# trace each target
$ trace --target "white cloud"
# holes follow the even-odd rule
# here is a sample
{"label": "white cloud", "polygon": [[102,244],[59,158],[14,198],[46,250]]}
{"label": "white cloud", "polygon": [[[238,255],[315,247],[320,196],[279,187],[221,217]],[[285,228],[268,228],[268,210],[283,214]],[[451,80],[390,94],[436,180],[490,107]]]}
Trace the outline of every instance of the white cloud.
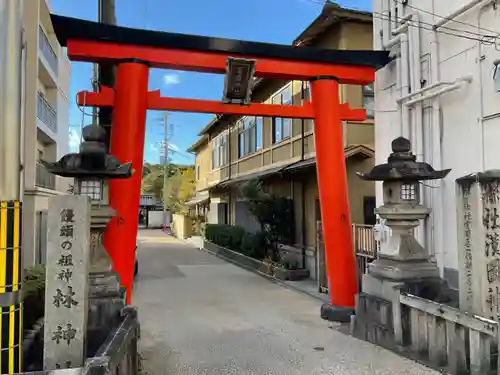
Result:
{"label": "white cloud", "polygon": [[80,131],[75,129],[70,129],[69,132],[69,146],[70,152],[77,152],[80,144],[80,140],[81,136],[80,135]]}
{"label": "white cloud", "polygon": [[[149,146],[150,150],[154,152],[158,152],[164,148],[163,143],[163,141],[160,141],[155,144],[150,144]],[[172,143],[169,143],[168,145],[168,149],[172,151],[177,152],[180,150],[178,146]]]}
{"label": "white cloud", "polygon": [[176,85],[180,83],[180,75],[178,74],[172,73],[174,74],[166,74],[163,76],[163,80],[165,85],[168,86]]}

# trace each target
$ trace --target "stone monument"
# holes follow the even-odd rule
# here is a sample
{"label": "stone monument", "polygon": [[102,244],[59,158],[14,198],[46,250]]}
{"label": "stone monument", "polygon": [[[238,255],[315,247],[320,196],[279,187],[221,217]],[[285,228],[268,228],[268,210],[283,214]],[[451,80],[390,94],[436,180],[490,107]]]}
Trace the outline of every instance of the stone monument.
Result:
{"label": "stone monument", "polygon": [[[83,331],[87,332],[86,341],[82,340],[89,350],[88,355],[94,355],[93,351],[100,345],[109,332],[109,328],[119,316],[120,310],[124,305],[120,292],[120,283],[117,275],[112,269],[112,263],[100,240],[108,222],[115,215],[115,211],[108,205],[107,186],[105,180],[113,178],[129,178],[132,174],[132,168],[131,163],[121,164],[114,156],[106,154],[105,139],[105,132],[103,128],[95,124],[84,127],[82,136],[84,140],[80,147],[80,152],[66,155],[55,163],[44,163],[46,168],[52,173],[64,177],[71,177],[75,178],[74,196],[64,197],[65,199],[86,202],[87,206],[86,229],[79,229],[79,233],[85,230],[87,239],[85,249],[83,245],[78,248],[79,259],[86,259],[85,270],[81,269],[80,277],[85,278],[85,287],[84,298],[80,293],[80,298],[85,302],[81,304],[85,317],[85,323]],[[56,364],[62,367],[74,367],[80,365],[72,361],[62,364],[54,362],[48,354],[45,358],[44,365],[46,369],[54,369]],[[52,210],[54,206],[50,205],[49,218],[58,216]],[[47,275],[56,274],[54,269],[47,269]],[[52,316],[46,312],[46,321],[50,321]],[[46,326],[46,343],[48,335]],[[46,280],[52,279],[49,275]]]}
{"label": "stone monument", "polygon": [[465,176],[456,180],[457,200],[457,227],[459,256],[459,294],[460,309],[494,320],[500,320],[500,170],[493,170]]}
{"label": "stone monument", "polygon": [[[420,181],[443,179],[451,170],[435,171],[429,164],[416,161],[416,157],[411,151],[411,145],[408,139],[400,137],[392,141],[392,152],[389,157],[387,163],[375,166],[369,173],[357,173],[363,180],[383,182],[383,205],[374,210],[391,230],[391,236],[385,241],[381,243],[377,259],[372,262],[362,280],[362,291],[358,296],[356,311],[355,325],[363,330],[386,329],[380,337],[390,337],[394,329],[387,318],[391,314],[380,315],[381,310],[391,310],[392,301],[399,300],[399,294],[402,289],[421,296],[426,293],[439,293],[442,283],[437,265],[429,260],[428,251],[416,240],[414,232],[420,221],[428,217],[432,210],[420,204]],[[373,309],[366,306],[377,306]],[[431,295],[424,296],[433,299]]]}
{"label": "stone monument", "polygon": [[46,258],[46,275],[44,334],[44,369],[49,370],[82,366],[86,357],[86,345],[88,286],[90,220],[90,203],[88,198],[83,196],[67,196],[52,197],[49,201],[50,209],[48,213],[48,242]]}

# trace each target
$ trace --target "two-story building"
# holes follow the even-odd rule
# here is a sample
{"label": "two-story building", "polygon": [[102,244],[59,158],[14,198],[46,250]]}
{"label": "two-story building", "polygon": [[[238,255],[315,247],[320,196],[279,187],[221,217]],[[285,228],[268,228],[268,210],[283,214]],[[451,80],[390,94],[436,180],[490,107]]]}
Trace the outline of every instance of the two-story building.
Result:
{"label": "two-story building", "polygon": [[68,152],[69,130],[69,96],[71,64],[65,52],[58,43],[51,24],[48,0],[30,0],[24,8],[23,21],[26,56],[24,71],[24,112],[23,179],[24,184],[23,211],[23,261],[25,266],[43,262],[46,244],[46,214],[48,207],[48,197],[67,193],[70,179],[61,178],[51,174],[40,164],[39,160],[54,162]]}
{"label": "two-story building", "polygon": [[[321,219],[315,163],[314,129],[312,120],[231,116],[224,115],[215,117],[200,133],[200,138],[188,151],[196,153],[197,195],[193,201],[199,201],[198,205],[206,209],[207,222],[239,225],[250,231],[258,230],[259,226],[255,219],[248,211],[240,193],[241,184],[253,178],[263,179],[264,187],[269,193],[293,199],[296,233],[295,240],[296,246],[287,250],[297,253],[310,271],[312,278],[316,278],[319,258],[316,248],[317,226]],[[374,127],[372,107],[373,99],[373,88],[344,85],[340,88],[341,102],[349,102],[352,108],[367,108],[368,120],[364,122],[347,122],[343,124],[345,150],[349,187],[352,222],[363,224],[373,224],[375,219],[373,212],[375,201],[374,184],[360,181],[354,172],[369,170],[374,164]],[[298,48],[309,46],[314,47],[349,50],[372,49],[372,13],[346,9],[328,1],[321,14],[296,39],[292,44]],[[298,105],[310,99],[308,83],[258,79],[255,83],[252,95],[252,102]]]}

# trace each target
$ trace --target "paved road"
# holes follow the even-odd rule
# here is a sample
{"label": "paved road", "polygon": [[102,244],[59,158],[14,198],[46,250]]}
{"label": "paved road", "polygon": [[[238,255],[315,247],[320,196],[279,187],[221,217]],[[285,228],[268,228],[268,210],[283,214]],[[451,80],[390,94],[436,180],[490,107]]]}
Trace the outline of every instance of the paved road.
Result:
{"label": "paved road", "polygon": [[330,374],[341,375],[350,374],[405,375],[437,373],[394,354],[343,334],[331,328],[331,324],[320,319],[319,314],[320,301],[269,282],[265,279],[163,235],[159,232],[141,231],[139,235],[139,275],[135,287],[133,304],[138,306],[141,323],[141,349],[144,371],[148,375],[166,374],[173,375],[253,375],[268,374],[289,375]]}

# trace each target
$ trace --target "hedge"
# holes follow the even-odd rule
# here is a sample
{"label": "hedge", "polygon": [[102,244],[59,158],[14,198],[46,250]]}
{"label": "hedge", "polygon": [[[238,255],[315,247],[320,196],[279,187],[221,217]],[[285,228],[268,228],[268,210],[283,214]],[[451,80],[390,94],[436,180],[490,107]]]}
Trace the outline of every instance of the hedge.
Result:
{"label": "hedge", "polygon": [[260,260],[264,259],[266,255],[267,244],[266,235],[262,232],[252,233],[246,232],[243,227],[223,224],[206,224],[204,232],[205,239],[215,244],[229,249],[250,257]]}
{"label": "hedge", "polygon": [[246,234],[245,229],[239,226],[234,226],[222,224],[207,224],[205,228],[205,238],[209,241],[220,246],[236,251],[240,251],[244,235]]}

